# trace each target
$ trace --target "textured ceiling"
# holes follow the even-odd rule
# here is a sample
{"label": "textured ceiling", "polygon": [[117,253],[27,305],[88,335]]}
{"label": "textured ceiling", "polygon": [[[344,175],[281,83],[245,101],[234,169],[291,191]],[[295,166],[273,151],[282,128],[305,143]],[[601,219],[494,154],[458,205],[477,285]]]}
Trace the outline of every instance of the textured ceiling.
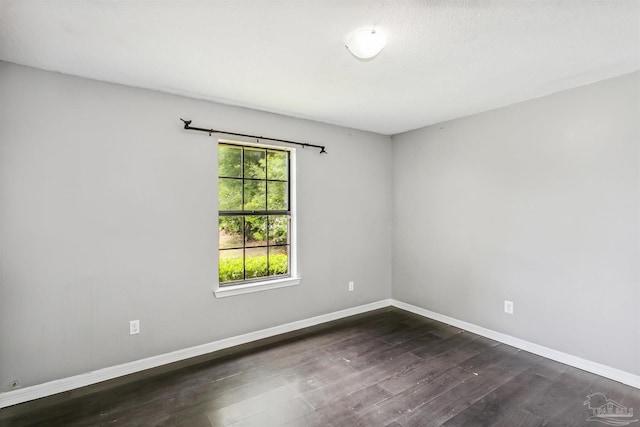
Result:
{"label": "textured ceiling", "polygon": [[[169,92],[387,134],[393,134],[521,101],[640,69],[640,0],[534,0],[384,0],[259,0],[207,1],[184,0],[134,1],[94,0],[0,0],[0,60],[111,82]],[[343,46],[343,37],[354,28],[371,24],[385,28],[390,42],[378,57],[368,61],[356,60]]]}

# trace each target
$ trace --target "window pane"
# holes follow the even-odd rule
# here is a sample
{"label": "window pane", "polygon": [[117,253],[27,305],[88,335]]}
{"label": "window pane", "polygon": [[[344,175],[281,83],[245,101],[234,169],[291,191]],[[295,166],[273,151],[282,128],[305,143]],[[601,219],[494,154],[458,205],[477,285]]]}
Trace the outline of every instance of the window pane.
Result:
{"label": "window pane", "polygon": [[266,210],[266,181],[244,181],[244,195],[245,199],[244,210]]}
{"label": "window pane", "polygon": [[244,148],[244,172],[245,178],[252,178],[265,179],[266,175],[265,170],[265,163],[266,150],[248,148]]}
{"label": "window pane", "polygon": [[287,161],[288,153],[279,151],[268,151],[267,174],[267,179],[280,180],[288,181],[288,174]]}
{"label": "window pane", "polygon": [[288,274],[289,272],[288,252],[289,246],[279,246],[275,247],[269,247],[269,275],[281,275]]}
{"label": "window pane", "polygon": [[218,185],[218,210],[242,210],[242,180],[238,179],[223,178],[219,178]]}
{"label": "window pane", "polygon": [[234,248],[242,248],[244,243],[243,236],[243,218],[240,216],[221,216],[219,219],[219,249]]}
{"label": "window pane", "polygon": [[267,193],[268,197],[267,204],[267,210],[287,210],[288,208],[287,204],[288,200],[287,195],[287,182],[276,182],[269,181],[267,184]]}
{"label": "window pane", "polygon": [[241,167],[242,163],[242,149],[239,147],[220,145],[218,147],[218,176],[235,177],[242,177],[242,171]]}
{"label": "window pane", "polygon": [[243,280],[243,249],[235,249],[233,250],[219,250],[219,283],[239,280]]}
{"label": "window pane", "polygon": [[284,215],[279,215],[277,216],[269,216],[269,245],[285,245],[289,243],[288,237],[289,233],[289,217]]}
{"label": "window pane", "polygon": [[246,277],[247,279],[267,276],[267,248],[251,248],[246,250],[246,260],[245,264],[246,272]]}
{"label": "window pane", "polygon": [[247,247],[256,246],[267,246],[267,216],[245,216],[245,239]]}

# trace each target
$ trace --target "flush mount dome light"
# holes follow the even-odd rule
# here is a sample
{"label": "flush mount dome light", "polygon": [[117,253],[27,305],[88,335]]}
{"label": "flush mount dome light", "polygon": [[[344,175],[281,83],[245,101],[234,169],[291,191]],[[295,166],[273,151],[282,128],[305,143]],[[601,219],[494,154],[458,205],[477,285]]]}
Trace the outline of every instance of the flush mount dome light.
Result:
{"label": "flush mount dome light", "polygon": [[365,27],[354,30],[345,37],[345,46],[355,57],[362,59],[369,59],[374,57],[379,54],[381,50],[385,47],[387,41],[386,34],[382,30],[371,27]]}

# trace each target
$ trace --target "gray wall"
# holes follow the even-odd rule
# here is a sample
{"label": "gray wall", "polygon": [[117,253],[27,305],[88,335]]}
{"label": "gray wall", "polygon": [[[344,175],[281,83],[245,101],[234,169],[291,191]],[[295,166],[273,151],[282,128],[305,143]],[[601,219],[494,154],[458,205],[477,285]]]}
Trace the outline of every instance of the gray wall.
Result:
{"label": "gray wall", "polygon": [[[0,391],[9,391],[12,379],[27,386],[197,345],[387,298],[391,296],[391,145],[388,137],[311,122],[41,71],[0,62]],[[319,156],[315,149],[298,149],[298,221],[300,286],[220,299],[212,294],[217,278],[216,140],[202,133],[183,131],[179,117],[192,119],[194,124],[327,145],[328,155]],[[141,335],[128,335],[128,320],[141,319]],[[346,292],[349,279],[356,281],[356,292]]]}
{"label": "gray wall", "polygon": [[[439,124],[394,137],[393,158],[394,231],[393,236],[393,297],[399,300],[635,374],[640,374],[639,198],[640,76],[639,72],[474,116]],[[511,317],[502,311],[505,298],[514,301],[516,311]]]}

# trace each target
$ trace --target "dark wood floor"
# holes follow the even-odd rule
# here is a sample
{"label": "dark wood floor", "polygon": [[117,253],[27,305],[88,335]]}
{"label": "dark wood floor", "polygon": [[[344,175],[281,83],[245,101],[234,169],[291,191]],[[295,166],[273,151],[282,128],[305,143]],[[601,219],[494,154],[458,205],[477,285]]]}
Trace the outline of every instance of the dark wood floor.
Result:
{"label": "dark wood floor", "polygon": [[599,392],[620,404],[640,413],[640,390],[552,361],[450,326],[396,309],[390,309],[337,322],[321,330],[316,329],[302,335],[162,374],[48,406],[47,400],[6,409],[0,419],[1,426],[228,426],[458,426],[565,426],[606,425],[587,421],[592,412],[583,404],[589,394]]}

